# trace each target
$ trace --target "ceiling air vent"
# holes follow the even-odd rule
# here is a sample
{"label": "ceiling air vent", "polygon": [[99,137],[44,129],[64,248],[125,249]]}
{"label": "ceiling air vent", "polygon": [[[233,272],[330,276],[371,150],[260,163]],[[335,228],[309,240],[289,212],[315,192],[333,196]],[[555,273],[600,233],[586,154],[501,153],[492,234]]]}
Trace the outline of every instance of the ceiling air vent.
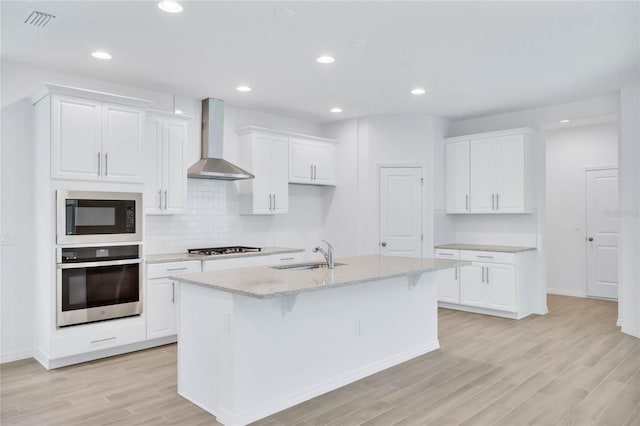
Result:
{"label": "ceiling air vent", "polygon": [[33,9],[30,9],[25,15],[23,21],[27,25],[33,27],[42,29],[48,26],[57,16],[51,14]]}

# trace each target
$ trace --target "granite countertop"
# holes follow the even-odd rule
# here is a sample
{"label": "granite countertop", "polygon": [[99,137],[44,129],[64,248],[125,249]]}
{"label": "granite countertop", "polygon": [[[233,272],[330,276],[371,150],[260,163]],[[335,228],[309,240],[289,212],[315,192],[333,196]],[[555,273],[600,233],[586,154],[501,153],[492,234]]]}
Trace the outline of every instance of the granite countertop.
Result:
{"label": "granite countertop", "polygon": [[397,277],[414,275],[469,264],[469,262],[437,259],[382,256],[373,255],[339,259],[335,263],[344,263],[332,270],[322,268],[311,270],[291,270],[275,269],[265,266],[253,267],[187,274],[171,278],[179,281],[206,286],[219,290],[261,299],[295,294],[380,280]]}
{"label": "granite countertop", "polygon": [[182,253],[162,254],[146,255],[145,259],[148,264],[173,262],[195,260],[213,260],[235,258],[241,257],[264,256],[277,254],[303,252],[306,250],[298,248],[272,247],[263,247],[260,252],[239,253],[220,255],[211,256]]}
{"label": "granite countertop", "polygon": [[532,250],[536,250],[536,247],[505,246],[491,245],[469,244],[444,244],[442,245],[436,245],[435,248],[438,249],[464,250],[477,251],[503,252],[506,253],[514,253]]}

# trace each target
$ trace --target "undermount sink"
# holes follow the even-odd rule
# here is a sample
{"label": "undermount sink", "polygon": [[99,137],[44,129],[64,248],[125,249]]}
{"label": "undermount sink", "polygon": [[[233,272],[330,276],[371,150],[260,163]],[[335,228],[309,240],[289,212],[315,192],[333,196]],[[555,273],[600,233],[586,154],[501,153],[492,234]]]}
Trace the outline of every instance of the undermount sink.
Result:
{"label": "undermount sink", "polygon": [[[327,264],[324,262],[313,262],[315,263],[294,264],[275,266],[271,267],[272,269],[285,270],[310,270],[323,268],[327,269]],[[333,266],[341,266],[345,264],[336,262]]]}

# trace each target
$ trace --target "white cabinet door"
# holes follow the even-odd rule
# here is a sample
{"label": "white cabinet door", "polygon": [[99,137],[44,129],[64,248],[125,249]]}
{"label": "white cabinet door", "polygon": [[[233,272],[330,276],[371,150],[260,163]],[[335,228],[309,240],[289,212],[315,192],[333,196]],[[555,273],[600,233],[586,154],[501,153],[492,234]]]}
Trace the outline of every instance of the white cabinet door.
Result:
{"label": "white cabinet door", "polygon": [[313,148],[313,164],[314,168],[313,179],[313,184],[324,185],[335,185],[335,173],[336,151],[335,144],[320,142],[315,142]]}
{"label": "white cabinet door", "polygon": [[275,172],[271,161],[274,156],[272,151],[275,144],[272,141],[272,137],[268,135],[255,135],[252,145],[252,154],[253,158],[251,171],[256,177],[252,180],[253,206],[253,214],[272,214],[273,197],[272,184],[272,176]]}
{"label": "white cabinet door", "polygon": [[299,138],[292,137],[290,138],[289,153],[289,182],[294,183],[310,183],[313,176],[313,147],[311,141]]}
{"label": "white cabinet door", "polygon": [[82,98],[58,95],[52,95],[51,110],[51,162],[53,178],[84,180],[100,180],[102,175],[101,130],[101,102]]}
{"label": "white cabinet door", "polygon": [[472,265],[460,267],[460,303],[466,305],[484,307],[486,306],[487,294],[487,288],[484,279],[484,265],[474,263]]}
{"label": "white cabinet door", "polygon": [[148,279],[147,294],[147,305],[149,308],[147,311],[147,339],[163,337],[177,334],[177,310],[178,284],[176,281],[166,278]]}
{"label": "white cabinet door", "polygon": [[516,213],[525,211],[525,200],[524,187],[525,189],[524,139],[524,135],[516,135],[499,137],[494,140],[495,174],[495,191],[496,195],[495,210],[504,213]]}
{"label": "white cabinet door", "polygon": [[469,206],[470,161],[469,142],[467,141],[447,143],[445,148],[446,162],[446,209],[447,213],[469,213]]}
{"label": "white cabinet door", "polygon": [[146,214],[158,214],[162,212],[162,167],[163,156],[162,143],[162,126],[161,121],[153,117],[148,117],[145,121],[145,127],[143,147],[143,177],[145,182],[144,191],[144,205]]}
{"label": "white cabinet door", "polygon": [[288,183],[289,179],[288,172],[288,139],[284,137],[274,137],[271,141],[271,154],[270,158],[271,178],[271,193],[273,194],[272,207],[272,213],[279,214],[283,214],[288,213]]}
{"label": "white cabinet door", "polygon": [[164,206],[167,213],[173,214],[183,212],[186,198],[187,170],[184,163],[184,149],[186,143],[187,127],[187,123],[182,120],[167,120],[164,125],[163,150],[164,155],[163,166],[163,176]]}
{"label": "white cabinet door", "polygon": [[486,139],[482,140],[475,140],[470,143],[470,163],[471,167],[470,174],[470,211],[473,213],[490,213],[494,212],[494,202],[495,174],[494,143],[492,139]]}
{"label": "white cabinet door", "polygon": [[436,276],[438,288],[438,300],[440,301],[458,304],[460,301],[460,288],[458,276],[458,268],[453,268],[451,269],[437,271]]}
{"label": "white cabinet door", "polygon": [[516,311],[515,274],[515,269],[514,265],[498,264],[485,264],[485,280],[487,285],[488,291],[486,302],[488,308],[506,311]]}
{"label": "white cabinet door", "polygon": [[113,181],[135,182],[142,181],[142,142],[144,115],[143,109],[108,103],[103,103],[102,136],[102,145],[104,160],[104,178]]}

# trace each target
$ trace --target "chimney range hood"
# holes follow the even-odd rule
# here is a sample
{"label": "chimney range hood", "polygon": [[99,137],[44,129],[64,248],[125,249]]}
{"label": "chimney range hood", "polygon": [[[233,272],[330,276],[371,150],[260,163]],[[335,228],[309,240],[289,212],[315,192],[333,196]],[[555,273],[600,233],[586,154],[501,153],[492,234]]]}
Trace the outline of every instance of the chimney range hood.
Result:
{"label": "chimney range hood", "polygon": [[202,100],[202,134],[201,138],[202,150],[201,159],[188,169],[188,177],[193,178],[227,180],[251,179],[256,176],[235,165],[223,159],[222,158],[223,151],[224,109],[224,101],[213,98],[207,98]]}

